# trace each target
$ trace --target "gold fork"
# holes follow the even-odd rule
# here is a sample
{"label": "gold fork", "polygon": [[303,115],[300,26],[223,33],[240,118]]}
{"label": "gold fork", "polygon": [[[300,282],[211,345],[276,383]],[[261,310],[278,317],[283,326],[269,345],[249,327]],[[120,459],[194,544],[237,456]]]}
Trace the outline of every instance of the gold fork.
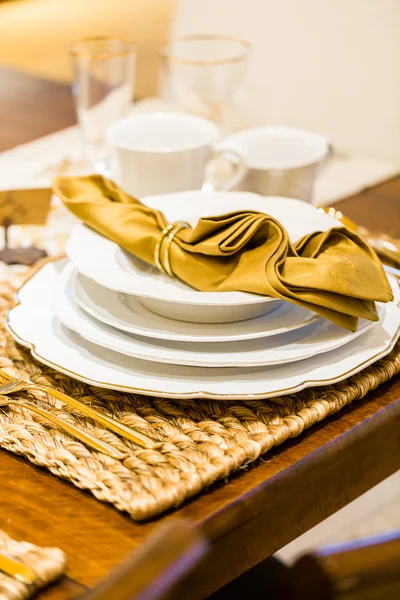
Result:
{"label": "gold fork", "polygon": [[67,432],[69,434],[95,450],[110,456],[118,460],[122,459],[125,456],[119,452],[109,444],[100,440],[88,432],[86,432],[44,409],[27,401],[22,402],[9,399],[2,399],[0,402],[0,407],[13,406],[18,406],[29,410],[45,418]]}
{"label": "gold fork", "polygon": [[12,556],[8,556],[10,555],[0,552],[0,572],[2,572],[10,577],[12,577],[25,584],[29,586],[33,584],[38,579],[38,575],[31,569]]}
{"label": "gold fork", "polygon": [[158,443],[155,440],[146,435],[136,431],[126,425],[88,405],[57,390],[45,385],[38,384],[20,379],[14,378],[0,370],[0,377],[8,381],[4,385],[0,386],[0,396],[12,394],[16,392],[34,390],[44,392],[57,399],[69,406],[77,409],[85,415],[90,418],[123,437],[133,442],[143,448],[151,449]]}

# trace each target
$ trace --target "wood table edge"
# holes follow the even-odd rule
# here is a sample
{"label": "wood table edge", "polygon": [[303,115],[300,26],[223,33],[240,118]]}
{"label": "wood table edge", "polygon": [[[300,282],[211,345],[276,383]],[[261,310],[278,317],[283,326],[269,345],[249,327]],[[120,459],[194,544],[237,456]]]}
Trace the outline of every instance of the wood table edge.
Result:
{"label": "wood table edge", "polygon": [[[190,578],[187,583],[188,589],[197,590],[190,598],[194,600],[204,598],[246,571],[354,500],[400,468],[400,438],[398,434],[400,423],[400,396],[395,402],[382,409],[369,418],[371,427],[367,430],[362,423],[328,443],[278,474],[253,489],[249,496],[248,510],[243,512],[243,500],[238,510],[235,501],[199,525],[212,542],[211,552],[202,565]],[[382,451],[379,464],[371,453],[365,452],[366,448],[378,444]],[[313,500],[317,488],[324,490],[325,498],[318,498],[318,513],[313,513]],[[360,479],[347,487],[346,475],[358,472]],[[340,479],[347,493],[334,495],[337,480]],[[304,498],[297,507],[293,499],[300,496]],[[304,482],[301,486],[298,469],[304,473]],[[246,562],[240,561],[238,557],[246,552]],[[304,514],[303,510],[307,504],[310,508],[310,514]],[[242,543],[244,539],[248,542],[245,549]],[[383,461],[386,469],[379,468]],[[286,537],[281,536],[282,531],[286,532]],[[257,499],[252,504],[252,496]],[[215,580],[219,585],[213,587]],[[333,454],[337,459],[332,462]]]}

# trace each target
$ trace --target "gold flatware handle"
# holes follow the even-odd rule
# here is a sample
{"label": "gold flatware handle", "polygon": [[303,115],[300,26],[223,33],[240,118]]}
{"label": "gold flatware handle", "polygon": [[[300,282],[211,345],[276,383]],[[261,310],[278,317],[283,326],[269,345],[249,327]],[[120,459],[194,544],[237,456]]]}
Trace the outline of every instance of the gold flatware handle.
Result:
{"label": "gold flatware handle", "polygon": [[390,274],[394,276],[398,279],[400,280],[400,269],[395,268],[387,265],[384,265],[384,268],[385,272]]}
{"label": "gold flatware handle", "polygon": [[86,432],[44,409],[28,402],[21,402],[8,399],[6,400],[0,400],[0,407],[9,405],[20,406],[40,415],[56,425],[61,429],[65,430],[69,434],[88,446],[97,451],[101,452],[118,460],[121,460],[124,456],[109,444],[104,442],[88,432]]}
{"label": "gold flatware handle", "polygon": [[328,214],[336,218],[342,222],[344,226],[362,236],[383,260],[388,260],[396,265],[400,266],[400,240],[397,240],[385,234],[375,233],[364,227],[358,225],[339,210],[338,210],[333,207],[319,207],[318,211]]}
{"label": "gold flatware handle", "polygon": [[45,392],[66,404],[81,411],[85,415],[91,418],[116,433],[140,446],[140,447],[149,449],[154,448],[157,443],[156,441],[146,435],[134,430],[130,427],[103,413],[92,407],[57,390],[47,386],[40,386],[35,384],[31,384],[30,387],[40,390]]}
{"label": "gold flatware handle", "polygon": [[386,259],[395,264],[400,266],[400,252],[394,251],[387,248],[383,245],[379,239],[375,240],[374,238],[367,238],[367,242],[372,246],[376,253],[384,259]]}
{"label": "gold flatware handle", "polygon": [[0,387],[0,394],[5,394],[20,391],[25,387],[25,389],[35,389],[46,393],[58,399],[67,405],[77,409],[85,415],[125,438],[133,442],[143,448],[150,449],[155,447],[158,442],[146,435],[139,432],[109,416],[57,390],[50,387],[19,379],[14,378],[0,369],[0,377],[4,379],[7,383]]}
{"label": "gold flatware handle", "polygon": [[31,569],[19,561],[15,559],[7,554],[0,552],[0,571],[9,576],[14,578],[23,583],[27,585],[31,585],[35,582],[38,577],[36,573]]}
{"label": "gold flatware handle", "polygon": [[0,369],[0,377],[5,380],[11,382],[11,381],[15,381],[15,378],[14,378],[5,372]]}

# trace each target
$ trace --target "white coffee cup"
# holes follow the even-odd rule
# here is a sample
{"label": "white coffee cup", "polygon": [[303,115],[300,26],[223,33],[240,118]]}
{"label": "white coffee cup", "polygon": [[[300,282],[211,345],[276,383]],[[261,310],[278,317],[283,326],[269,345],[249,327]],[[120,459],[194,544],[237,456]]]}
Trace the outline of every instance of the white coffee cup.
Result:
{"label": "white coffee cup", "polygon": [[115,149],[118,166],[118,182],[130,193],[138,198],[149,195],[199,189],[205,184],[205,174],[210,171],[210,160],[222,156],[232,164],[233,174],[221,185],[207,183],[208,188],[230,189],[239,184],[247,171],[243,160],[234,150],[217,149],[216,144],[220,137],[220,130],[212,123],[199,117],[183,113],[160,112],[136,115],[119,120],[110,126],[107,132],[107,140]]}
{"label": "white coffee cup", "polygon": [[330,150],[329,141],[323,136],[301,129],[282,127],[254,127],[231,135],[224,141],[223,146],[239,153],[244,159],[247,165],[247,174],[236,188],[245,191],[249,191],[265,195],[273,195],[297,198],[308,202],[312,202],[313,185],[321,165],[326,159]]}

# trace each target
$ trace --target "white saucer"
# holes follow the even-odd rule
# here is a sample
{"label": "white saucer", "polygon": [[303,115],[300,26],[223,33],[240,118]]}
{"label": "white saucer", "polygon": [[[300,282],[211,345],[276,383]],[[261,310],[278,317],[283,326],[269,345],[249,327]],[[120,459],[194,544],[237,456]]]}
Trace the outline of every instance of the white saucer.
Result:
{"label": "white saucer", "polygon": [[295,305],[285,302],[279,305],[275,310],[256,318],[234,323],[212,324],[206,323],[200,324],[179,321],[167,318],[150,311],[134,296],[119,293],[100,286],[92,280],[81,275],[77,272],[71,262],[66,268],[68,275],[65,288],[68,295],[72,295],[78,306],[90,315],[99,321],[123,331],[141,336],[173,341],[178,342],[221,342],[245,340],[274,336],[303,328],[317,321],[323,322],[322,317]]}
{"label": "white saucer", "polygon": [[[253,318],[274,309],[280,301],[268,297],[242,292],[199,292],[175,278],[170,278],[142,261],[125,252],[116,244],[83,225],[79,225],[73,232],[67,246],[67,254],[79,272],[89,277],[104,287],[139,297],[144,305],[159,314],[179,320],[193,322],[231,322]],[[200,217],[247,209],[268,213],[278,219],[287,230],[292,241],[296,241],[304,235],[317,230],[325,230],[342,224],[329,215],[317,211],[313,206],[298,200],[280,197],[267,197],[245,192],[210,192],[190,191],[145,198],[144,203],[163,212],[169,222],[184,220],[195,226]]]}
{"label": "white saucer", "polygon": [[322,319],[319,327],[317,323],[305,329],[286,333],[269,339],[259,339],[234,342],[200,343],[188,342],[174,342],[131,335],[99,322],[80,309],[72,297],[70,282],[71,266],[67,265],[57,282],[55,300],[55,314],[64,325],[78,333],[85,339],[105,348],[140,359],[163,363],[213,368],[224,367],[247,367],[277,365],[306,359],[316,354],[324,353],[344,345],[370,329],[374,323],[361,319],[357,332],[353,333]]}

